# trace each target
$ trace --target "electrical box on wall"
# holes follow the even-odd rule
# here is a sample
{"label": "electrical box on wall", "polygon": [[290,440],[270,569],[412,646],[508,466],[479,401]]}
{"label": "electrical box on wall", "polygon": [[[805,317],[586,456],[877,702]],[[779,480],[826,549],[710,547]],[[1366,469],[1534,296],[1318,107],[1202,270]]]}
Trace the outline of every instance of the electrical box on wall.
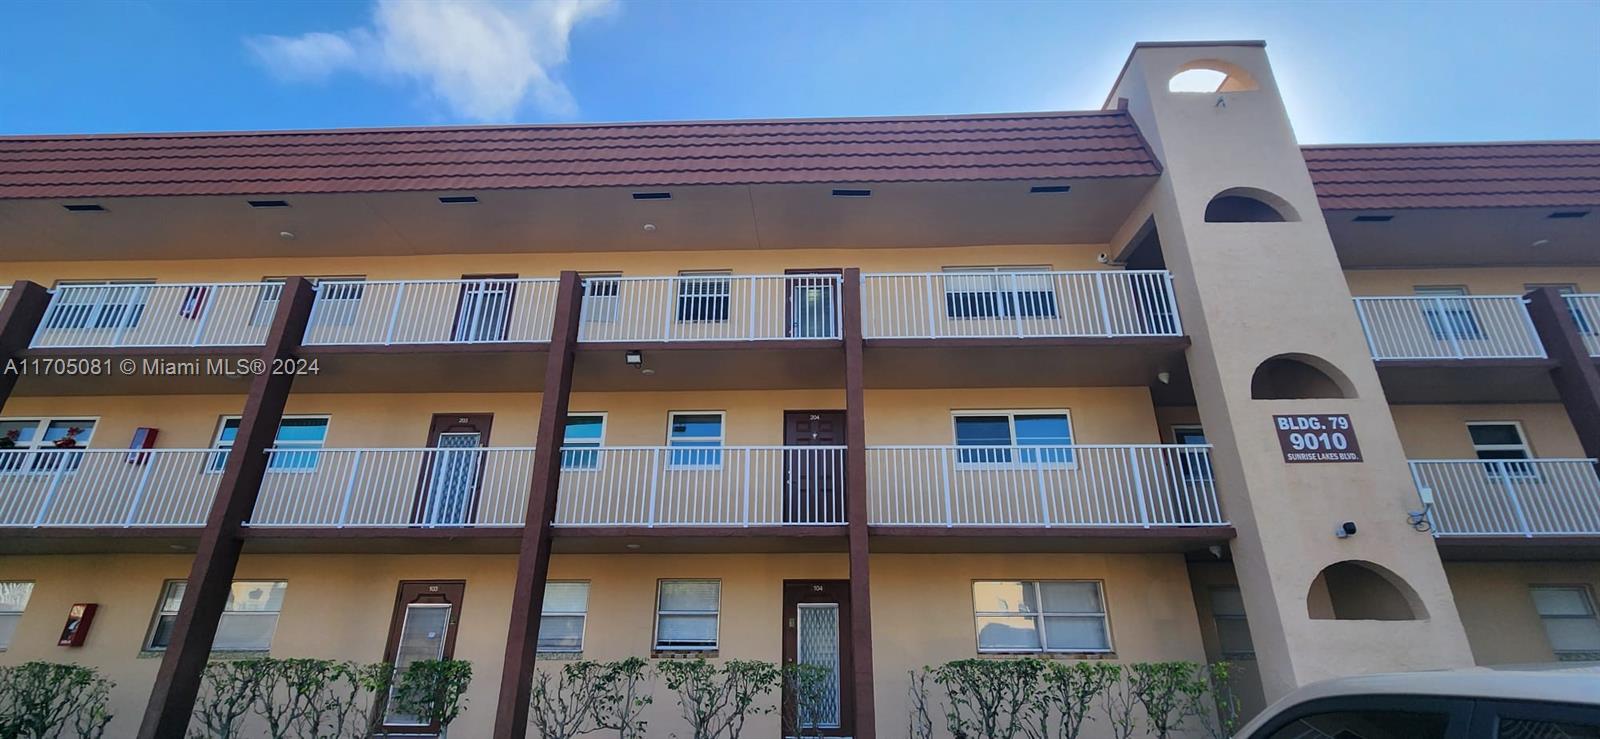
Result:
{"label": "electrical box on wall", "polygon": [[73,605],[69,611],[68,618],[58,641],[58,646],[80,647],[84,644],[97,609],[97,603],[79,603]]}

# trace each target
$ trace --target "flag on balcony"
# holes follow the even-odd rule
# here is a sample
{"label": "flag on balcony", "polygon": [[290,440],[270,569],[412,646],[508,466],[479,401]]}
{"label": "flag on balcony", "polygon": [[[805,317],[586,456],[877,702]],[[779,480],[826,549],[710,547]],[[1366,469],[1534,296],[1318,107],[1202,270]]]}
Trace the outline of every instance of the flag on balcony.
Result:
{"label": "flag on balcony", "polygon": [[209,292],[209,287],[203,286],[191,286],[187,291],[179,312],[182,317],[192,320],[197,319],[203,311],[203,307]]}

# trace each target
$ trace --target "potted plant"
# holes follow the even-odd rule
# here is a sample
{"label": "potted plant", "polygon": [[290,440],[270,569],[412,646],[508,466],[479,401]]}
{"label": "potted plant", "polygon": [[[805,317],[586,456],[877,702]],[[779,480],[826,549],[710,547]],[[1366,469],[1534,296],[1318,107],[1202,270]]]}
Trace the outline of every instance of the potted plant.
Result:
{"label": "potted plant", "polygon": [[78,447],[77,435],[83,432],[83,428],[74,426],[67,429],[64,436],[52,442],[54,447],[60,449],[69,449]]}
{"label": "potted plant", "polygon": [[11,450],[17,448],[17,441],[20,437],[20,429],[11,429],[2,436],[0,436],[0,450]]}

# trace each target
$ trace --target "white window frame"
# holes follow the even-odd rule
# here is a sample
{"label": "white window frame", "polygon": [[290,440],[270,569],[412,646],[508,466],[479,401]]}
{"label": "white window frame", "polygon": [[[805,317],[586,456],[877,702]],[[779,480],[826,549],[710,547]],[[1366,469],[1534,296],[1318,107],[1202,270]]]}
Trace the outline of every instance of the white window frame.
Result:
{"label": "white window frame", "polygon": [[[1236,614],[1219,612],[1216,608],[1217,599],[1215,595],[1219,592],[1230,591],[1237,593],[1241,590],[1237,585],[1221,585],[1208,588],[1208,605],[1213,621],[1219,623],[1226,621],[1238,623],[1245,626],[1248,636],[1248,614],[1242,610]],[[1225,645],[1220,627],[1217,631],[1217,643],[1219,654],[1223,659],[1236,659],[1253,660],[1257,658],[1252,642],[1250,651],[1229,650]]]}
{"label": "white window frame", "polygon": [[[21,456],[16,469],[6,469],[0,465],[0,475],[19,475],[50,474],[57,470],[53,467],[39,467],[41,457],[35,452],[52,450],[53,445],[44,441],[44,436],[51,426],[62,423],[80,424],[86,427],[90,433],[85,437],[79,437],[79,446],[73,448],[80,450],[88,449],[101,419],[97,416],[42,417],[27,416],[23,417],[0,417],[0,423],[36,422],[34,437],[24,445],[18,444],[9,456]],[[81,462],[81,455],[63,454],[66,466],[65,473],[75,472]]]}
{"label": "white window frame", "polygon": [[[732,320],[732,296],[733,274],[732,270],[719,269],[715,270],[682,270],[678,271],[673,309],[673,316],[676,323],[697,324],[726,324]],[[708,304],[717,297],[725,300],[723,314],[720,318],[712,317],[684,317],[684,307],[688,301],[704,300]],[[704,292],[686,292],[685,287],[695,285],[707,286]],[[720,284],[720,291],[714,290]]]}
{"label": "white window frame", "polygon": [[[163,581],[154,613],[142,643],[142,650],[148,652],[164,652],[167,647],[154,645],[153,640],[164,616],[177,618],[178,610],[165,610],[171,588],[188,583],[182,579],[169,579]],[[236,617],[242,614],[249,614],[245,617],[263,617],[269,613],[274,619],[272,635],[265,647],[258,649],[229,649],[220,651],[258,653],[265,654],[270,652],[271,642],[276,637],[277,619],[281,618],[282,608],[281,603],[278,611],[224,611],[220,619],[229,618],[230,614]],[[287,580],[281,579],[239,579],[230,581],[230,587],[243,583],[256,583],[274,586],[280,583],[284,584],[286,594]]]}
{"label": "white window frame", "polygon": [[[1116,650],[1103,579],[1067,579],[1047,578],[1043,579],[1013,579],[973,580],[971,589],[975,631],[974,636],[978,654],[1114,654]],[[1048,643],[1045,619],[1052,616],[1078,618],[1099,616],[1105,628],[1107,647],[1103,649],[1051,649]],[[982,647],[979,619],[984,617],[1007,618],[1033,618],[1040,647],[1036,649],[1016,647]],[[1032,613],[1019,612],[977,611],[977,586],[981,583],[1016,583],[1026,586],[1031,585],[1040,610]],[[1044,610],[1044,601],[1041,583],[1091,583],[1095,585],[1101,606],[1100,612],[1065,612]]]}
{"label": "white window frame", "polygon": [[563,424],[562,454],[561,471],[586,472],[598,471],[602,468],[605,454],[598,450],[603,450],[605,446],[605,440],[609,424],[608,412],[570,412],[566,415],[568,420],[574,417],[597,417],[601,419],[599,439],[594,447],[578,447],[582,449],[595,449],[594,464],[578,466],[569,465],[566,451],[569,441],[566,437],[566,423]]}
{"label": "white window frame", "polygon": [[[710,470],[721,469],[725,455],[727,427],[726,423],[727,411],[669,411],[666,433],[667,459],[667,468],[677,470],[705,469]],[[678,440],[692,442],[715,441],[716,447],[699,446],[693,447],[675,447],[672,429],[676,416],[713,415],[719,417],[718,429],[720,434],[716,437],[689,437]],[[674,448],[706,450],[715,449],[719,450],[714,456],[716,461],[709,463],[679,463],[675,461]]]}
{"label": "white window frame", "polygon": [[[1577,620],[1600,621],[1600,613],[1593,592],[1589,586],[1582,584],[1534,584],[1529,587],[1531,599],[1534,591],[1549,590],[1576,591],[1581,595],[1588,608],[1588,614],[1584,615],[1545,614],[1538,611],[1537,600],[1534,600],[1536,612],[1549,640],[1549,632],[1547,624],[1548,620]],[[1600,655],[1600,648],[1593,650],[1559,650],[1551,643],[1551,647],[1558,660],[1567,660],[1590,661],[1596,659],[1596,655]]]}
{"label": "white window frame", "polygon": [[[620,302],[623,272],[579,272],[580,290],[582,292],[580,308],[580,321],[590,323],[616,323],[620,318]],[[591,280],[602,281],[612,286],[610,294],[602,294],[590,295],[585,283]]]}
{"label": "white window frame", "polygon": [[[1520,421],[1508,420],[1500,421],[1469,421],[1465,423],[1468,434],[1468,440],[1474,450],[1474,456],[1484,463],[1485,474],[1495,479],[1501,479],[1500,470],[1504,470],[1506,479],[1529,479],[1538,477],[1538,468],[1532,464],[1517,465],[1517,459],[1485,459],[1477,455],[1481,451],[1519,451],[1523,453],[1522,460],[1532,461],[1536,458]],[[1520,443],[1516,444],[1480,444],[1472,439],[1471,429],[1478,426],[1510,426],[1515,430]]]}
{"label": "white window frame", "polygon": [[[25,586],[26,590],[20,606],[15,610],[0,610],[0,617],[12,618],[19,621],[26,610],[36,583],[29,580],[5,580],[0,582],[0,586],[10,585]],[[8,637],[5,641],[0,641],[0,654],[10,648],[10,641]],[[13,626],[12,633],[14,634],[15,627]]]}
{"label": "white window frame", "polygon": [[[219,418],[211,445],[213,452],[207,455],[204,472],[208,474],[220,474],[225,468],[227,456],[226,452],[231,450],[233,442],[229,441],[224,444],[222,434],[230,420],[237,420],[242,424],[242,415],[224,415]],[[325,448],[328,433],[331,429],[331,414],[286,414],[281,417],[279,429],[283,420],[323,419],[324,423],[324,439],[315,447],[311,447],[307,444],[292,443],[284,447],[278,446],[276,429],[273,442],[269,449],[312,450],[319,451]],[[268,471],[275,473],[299,473],[314,472],[317,464],[304,468],[281,466],[274,466],[269,462]]]}
{"label": "white window frame", "polygon": [[[104,325],[99,324],[107,306],[121,306],[124,310],[137,309],[142,320],[143,309],[147,304],[149,290],[129,290],[128,300],[121,302],[73,303],[69,304],[90,306],[91,310],[84,312],[81,324],[67,325],[60,322],[62,313],[59,308],[51,311],[50,319],[41,325],[42,330],[78,331],[89,330],[103,331],[125,327],[130,328],[137,326],[138,320],[126,322],[125,314],[119,315],[114,322]],[[59,280],[55,282],[52,289],[64,287],[77,287],[154,286],[158,282],[150,277],[129,279],[103,279]]]}
{"label": "white window frame", "polygon": [[[715,652],[720,650],[720,618],[722,583],[721,578],[666,578],[658,580],[654,625],[652,640],[652,651],[658,653],[696,653]],[[663,615],[702,616],[711,615],[715,620],[715,635],[713,645],[701,647],[674,645],[663,646],[660,641],[660,624]],[[665,611],[660,607],[664,586],[669,583],[715,583],[717,587],[717,602],[715,610],[707,611],[695,611],[681,610]]]}
{"label": "white window frame", "polygon": [[[1005,409],[983,410],[951,410],[952,442],[956,449],[955,461],[957,469],[1045,469],[1070,470],[1078,468],[1078,457],[1076,429],[1069,409]],[[1015,450],[1036,447],[1040,449],[1066,448],[1066,460],[1046,461],[1041,455],[1034,461],[1024,461],[1021,454],[1012,455],[1008,461],[967,461],[962,459],[958,426],[960,417],[979,417],[983,416],[1006,416],[1010,441],[1009,447]],[[1062,416],[1066,417],[1069,440],[1067,444],[1055,445],[1022,445],[1017,442],[1016,418],[1018,416]],[[986,448],[977,445],[977,449]]]}
{"label": "white window frame", "polygon": [[[1002,321],[1027,320],[1053,320],[1059,317],[1061,308],[1055,282],[1048,275],[1055,270],[1049,265],[996,265],[946,266],[941,268],[945,304],[939,310],[946,320]],[[950,315],[950,294],[988,294],[994,295],[996,311],[994,315]],[[1045,292],[1052,294],[1051,313],[1036,315],[1021,315],[1021,294]],[[1041,274],[1042,289],[1028,290],[1029,285],[1001,275]],[[952,276],[973,278],[988,275],[988,288],[977,287],[974,279],[975,289],[951,289],[960,286],[963,281]]]}
{"label": "white window frame", "polygon": [[538,653],[559,654],[581,654],[584,650],[586,640],[587,616],[589,597],[592,589],[590,580],[549,580],[546,584],[546,588],[553,584],[575,585],[580,583],[584,588],[584,608],[580,611],[558,611],[550,610],[546,599],[546,606],[542,607],[540,617],[542,622],[545,617],[576,617],[580,619],[581,626],[579,630],[579,645],[575,648],[551,648],[540,645],[536,647]]}

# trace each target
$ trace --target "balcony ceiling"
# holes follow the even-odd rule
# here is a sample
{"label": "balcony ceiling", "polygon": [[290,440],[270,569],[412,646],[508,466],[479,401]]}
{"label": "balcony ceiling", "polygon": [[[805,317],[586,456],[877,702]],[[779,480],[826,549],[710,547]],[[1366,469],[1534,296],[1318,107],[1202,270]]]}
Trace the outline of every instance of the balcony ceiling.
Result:
{"label": "balcony ceiling", "polygon": [[[1341,264],[1347,268],[1459,266],[1535,266],[1600,265],[1600,206],[1589,208],[1557,207],[1522,208],[1402,209],[1324,212]],[[1385,222],[1354,222],[1355,216],[1386,215],[1393,219]],[[1551,219],[1552,212],[1589,212],[1581,218]]]}

